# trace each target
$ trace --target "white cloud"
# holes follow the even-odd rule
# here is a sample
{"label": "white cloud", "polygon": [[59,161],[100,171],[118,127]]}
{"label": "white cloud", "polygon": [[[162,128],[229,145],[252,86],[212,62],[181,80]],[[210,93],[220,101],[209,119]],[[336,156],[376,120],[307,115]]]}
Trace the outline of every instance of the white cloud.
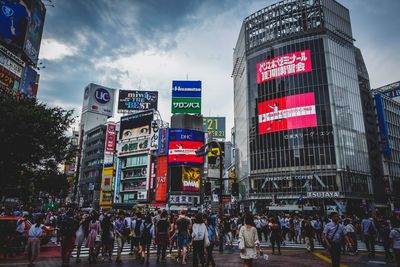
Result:
{"label": "white cloud", "polygon": [[54,39],[44,39],[42,41],[40,53],[40,59],[53,60],[60,60],[68,56],[72,56],[76,55],[79,51],[80,50],[76,47],[67,45],[60,42]]}

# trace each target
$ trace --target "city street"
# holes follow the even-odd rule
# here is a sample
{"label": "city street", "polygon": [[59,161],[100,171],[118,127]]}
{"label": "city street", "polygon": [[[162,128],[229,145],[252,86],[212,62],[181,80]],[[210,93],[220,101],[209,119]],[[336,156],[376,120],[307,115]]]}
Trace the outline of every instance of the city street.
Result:
{"label": "city street", "polygon": [[[329,259],[326,251],[319,250],[313,253],[309,253],[302,249],[282,249],[282,255],[272,255],[270,248],[263,251],[266,252],[269,257],[268,261],[258,260],[255,262],[254,266],[258,266],[283,267],[281,266],[306,267],[326,267],[330,266]],[[369,260],[365,252],[364,252],[356,256],[343,256],[342,267],[385,266],[395,266],[395,264],[385,264],[383,254],[379,253],[374,261]],[[227,266],[231,267],[242,266],[242,262],[237,251],[220,253],[215,250],[214,255],[216,266]],[[83,267],[87,266],[143,266],[137,261],[131,258],[133,256],[123,256],[123,263],[119,265],[114,262],[108,263],[89,264],[86,256],[81,263],[76,264],[74,258],[71,259],[71,266],[79,266]],[[52,256],[54,257],[40,257],[36,264],[37,267],[43,267],[60,266],[61,262],[60,257]],[[26,261],[22,260],[0,260],[0,266],[12,266],[16,267],[21,266],[26,266]],[[149,266],[180,266],[169,259],[164,263],[156,264],[155,254],[151,256]],[[191,260],[190,258],[186,266],[192,266]]]}

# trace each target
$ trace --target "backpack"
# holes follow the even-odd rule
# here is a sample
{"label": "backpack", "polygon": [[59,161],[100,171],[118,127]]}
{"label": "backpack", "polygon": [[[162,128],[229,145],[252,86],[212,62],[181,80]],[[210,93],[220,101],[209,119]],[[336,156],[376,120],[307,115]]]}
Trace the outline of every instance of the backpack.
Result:
{"label": "backpack", "polygon": [[142,240],[146,240],[146,241],[150,242],[152,237],[150,231],[150,230],[152,226],[152,224],[144,224],[144,226],[142,234]]}
{"label": "backpack", "polygon": [[140,237],[141,236],[140,231],[142,220],[140,219],[136,219],[136,221],[134,231],[136,237]]}
{"label": "backpack", "polygon": [[218,242],[217,234],[216,232],[216,228],[213,226],[208,226],[209,230],[211,227],[212,233],[210,243],[213,244],[217,244]]}
{"label": "backpack", "polygon": [[368,233],[371,237],[372,236],[376,235],[376,230],[373,223],[371,222],[369,225],[368,229]]}

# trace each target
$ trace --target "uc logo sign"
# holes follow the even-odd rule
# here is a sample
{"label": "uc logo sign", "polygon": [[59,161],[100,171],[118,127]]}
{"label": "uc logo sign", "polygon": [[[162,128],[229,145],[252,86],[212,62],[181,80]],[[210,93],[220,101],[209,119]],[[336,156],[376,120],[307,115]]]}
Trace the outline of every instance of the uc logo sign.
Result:
{"label": "uc logo sign", "polygon": [[111,97],[109,92],[105,89],[104,88],[100,88],[95,91],[95,98],[97,102],[101,104],[105,104],[109,102]]}

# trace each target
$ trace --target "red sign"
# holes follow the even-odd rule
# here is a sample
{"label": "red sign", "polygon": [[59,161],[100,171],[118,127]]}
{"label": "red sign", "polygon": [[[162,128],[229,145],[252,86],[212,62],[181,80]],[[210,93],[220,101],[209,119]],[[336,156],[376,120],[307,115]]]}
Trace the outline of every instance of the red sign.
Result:
{"label": "red sign", "polygon": [[107,125],[106,142],[106,146],[105,151],[113,153],[115,149],[116,135],[116,124],[112,123],[110,123]]}
{"label": "red sign", "polygon": [[155,201],[160,202],[166,202],[167,198],[166,194],[167,192],[167,170],[168,172],[167,157],[165,156],[159,156],[158,159],[157,163],[156,180],[155,197]]}
{"label": "red sign", "polygon": [[306,72],[310,72],[312,70],[310,54],[310,50],[304,50],[280,56],[256,64],[257,78],[257,84],[263,83],[263,82],[290,75],[292,75]]}
{"label": "red sign", "polygon": [[203,164],[203,158],[202,156],[198,157],[196,156],[195,151],[205,143],[198,141],[187,141],[181,140],[179,141],[171,141],[169,142],[168,151],[168,163],[194,163]]}
{"label": "red sign", "polygon": [[269,100],[258,103],[258,116],[259,134],[264,134],[268,133],[294,129],[313,127],[317,126],[314,92],[301,94],[270,100]]}

